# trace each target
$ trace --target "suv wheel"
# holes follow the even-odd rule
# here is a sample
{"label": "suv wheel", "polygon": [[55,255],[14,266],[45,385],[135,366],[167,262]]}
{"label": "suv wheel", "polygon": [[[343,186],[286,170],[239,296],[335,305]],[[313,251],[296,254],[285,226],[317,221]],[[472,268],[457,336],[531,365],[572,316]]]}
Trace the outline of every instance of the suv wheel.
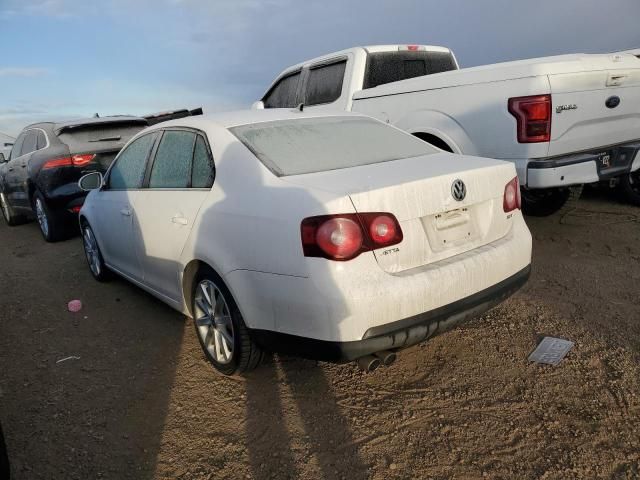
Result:
{"label": "suv wheel", "polygon": [[10,226],[14,226],[24,222],[24,216],[17,215],[13,212],[13,208],[9,204],[4,193],[0,192],[0,209],[2,210],[2,214],[4,218],[6,223]]}
{"label": "suv wheel", "polygon": [[193,313],[195,329],[202,348],[207,359],[219,372],[225,375],[232,375],[241,374],[254,369],[261,362],[263,355],[262,351],[252,340],[238,308],[228,289],[219,276],[211,268],[203,268],[197,277],[193,294]]}
{"label": "suv wheel", "polygon": [[54,242],[63,238],[63,222],[48,206],[44,198],[40,192],[36,192],[33,199],[33,210],[36,216],[37,221],[44,239],[48,242]]}

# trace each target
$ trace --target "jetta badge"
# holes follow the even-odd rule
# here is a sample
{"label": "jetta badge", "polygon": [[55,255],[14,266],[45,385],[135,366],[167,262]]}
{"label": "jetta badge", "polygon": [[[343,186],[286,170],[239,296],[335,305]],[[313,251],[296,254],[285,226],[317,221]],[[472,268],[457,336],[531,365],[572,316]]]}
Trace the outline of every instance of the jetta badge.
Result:
{"label": "jetta badge", "polygon": [[463,201],[466,196],[466,186],[462,180],[456,179],[453,183],[451,188],[451,192],[454,199],[458,201]]}

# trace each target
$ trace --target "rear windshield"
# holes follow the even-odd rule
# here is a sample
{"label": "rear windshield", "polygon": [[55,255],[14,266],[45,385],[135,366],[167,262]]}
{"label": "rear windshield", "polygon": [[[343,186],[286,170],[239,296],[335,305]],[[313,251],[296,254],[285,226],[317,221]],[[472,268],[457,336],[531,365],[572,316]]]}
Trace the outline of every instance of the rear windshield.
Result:
{"label": "rear windshield", "polygon": [[359,117],[323,117],[269,122],[246,125],[230,128],[232,133],[259,158],[261,162],[277,176],[284,176],[320,172],[372,164],[435,153],[437,149],[410,135],[375,120]]}
{"label": "rear windshield", "polygon": [[94,124],[83,125],[64,129],[58,136],[61,141],[69,146],[80,145],[93,145],[97,147],[101,147],[113,144],[121,144],[125,143],[144,128],[146,128],[146,124],[141,123],[116,123]]}
{"label": "rear windshield", "polygon": [[363,88],[366,89],[393,82],[457,69],[453,56],[450,52],[418,51],[399,51],[395,52],[386,52],[370,53],[367,57],[367,63]]}

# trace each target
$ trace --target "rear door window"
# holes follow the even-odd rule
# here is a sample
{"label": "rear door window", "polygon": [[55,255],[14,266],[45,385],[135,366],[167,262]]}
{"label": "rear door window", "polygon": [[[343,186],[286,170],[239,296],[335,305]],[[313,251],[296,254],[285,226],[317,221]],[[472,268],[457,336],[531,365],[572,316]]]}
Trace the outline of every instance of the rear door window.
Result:
{"label": "rear door window", "polygon": [[157,137],[157,132],[150,133],[136,139],[121,152],[109,174],[108,184],[110,189],[136,189],[141,187],[144,177],[147,160]]}
{"label": "rear door window", "polygon": [[192,181],[191,186],[194,188],[209,188],[213,185],[214,177],[214,171],[213,160],[210,154],[205,141],[201,135],[197,135],[193,158],[192,177]]}
{"label": "rear door window", "polygon": [[273,87],[265,97],[263,101],[266,108],[291,108],[296,106],[298,85],[301,77],[301,72],[299,71],[283,78]]}
{"label": "rear door window", "polygon": [[41,130],[37,130],[37,149],[39,150],[45,148],[47,145],[47,139],[45,133]]}
{"label": "rear door window", "polygon": [[31,153],[37,149],[37,130],[29,130],[26,135],[24,142],[21,149],[21,155],[25,155]]}
{"label": "rear door window", "polygon": [[169,130],[165,131],[157,150],[151,172],[149,183],[149,188],[171,188],[175,189],[188,188],[191,182],[191,166],[194,150],[195,133],[187,131],[173,131]]}
{"label": "rear door window", "polygon": [[308,106],[330,103],[335,101],[341,96],[344,76],[347,62],[345,60],[339,62],[311,68],[308,74],[308,78],[306,83],[305,100],[304,104]]}

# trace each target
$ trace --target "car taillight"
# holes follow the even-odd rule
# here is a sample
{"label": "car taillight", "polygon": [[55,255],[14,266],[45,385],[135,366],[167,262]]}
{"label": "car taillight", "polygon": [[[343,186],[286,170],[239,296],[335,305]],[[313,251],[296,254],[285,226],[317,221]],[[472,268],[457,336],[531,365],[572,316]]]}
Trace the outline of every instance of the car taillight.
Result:
{"label": "car taillight", "polygon": [[550,141],[551,127],[551,94],[510,98],[508,101],[508,110],[517,119],[517,139],[519,143],[527,143],[546,142]]}
{"label": "car taillight", "polygon": [[516,209],[521,209],[521,195],[518,177],[516,175],[505,187],[503,201],[503,209],[505,213],[511,212]]}
{"label": "car taillight", "polygon": [[95,157],[95,154],[84,154],[80,155],[74,155],[69,157],[65,157],[47,161],[42,168],[45,169],[49,169],[58,167],[69,166],[83,167],[90,163]]}
{"label": "car taillight", "polygon": [[96,155],[94,154],[85,154],[81,155],[72,155],[71,160],[73,165],[79,167],[84,166],[88,164],[94,159]]}
{"label": "car taillight", "polygon": [[353,259],[361,253],[397,244],[401,242],[403,238],[401,228],[395,216],[389,213],[361,213],[359,214],[348,214],[328,215],[305,218],[301,224],[301,235],[304,255],[310,257],[321,257],[333,260],[343,261]]}

